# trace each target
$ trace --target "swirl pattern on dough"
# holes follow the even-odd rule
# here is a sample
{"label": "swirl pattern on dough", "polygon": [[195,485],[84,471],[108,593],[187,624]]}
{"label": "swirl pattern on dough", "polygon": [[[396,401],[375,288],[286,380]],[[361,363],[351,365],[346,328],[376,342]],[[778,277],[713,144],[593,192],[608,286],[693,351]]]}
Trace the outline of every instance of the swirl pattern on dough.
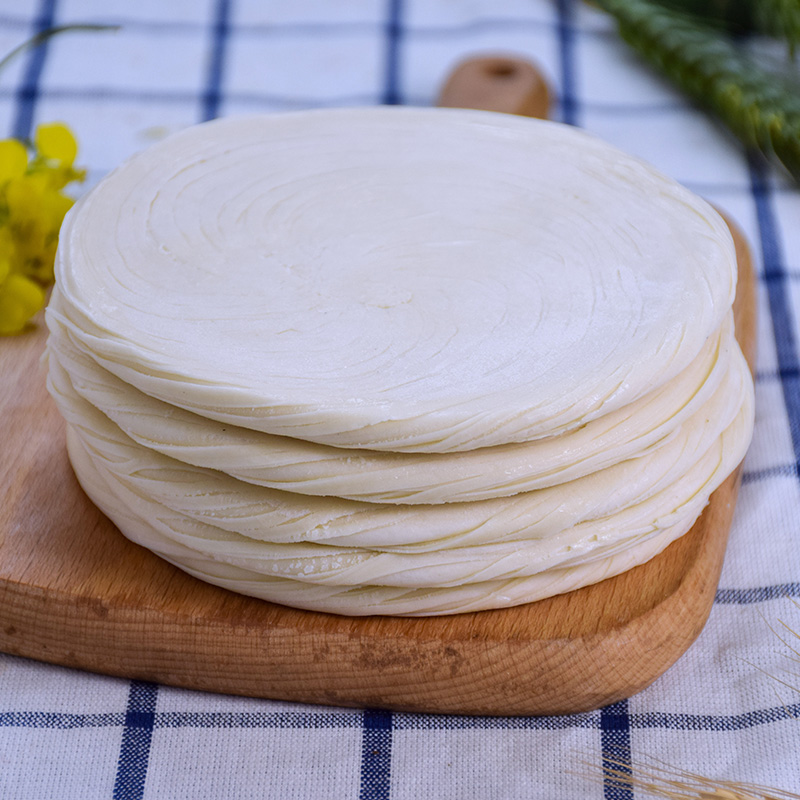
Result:
{"label": "swirl pattern on dough", "polygon": [[110,174],[69,213],[57,259],[58,313],[80,346],[119,378],[158,399],[220,421],[333,446],[409,452],[452,452],[554,435],[628,404],[671,379],[690,364],[729,310],[735,286],[735,254],[727,228],[710,206],[652,168],[585,133],[553,123],[466,111],[379,108],[312,112],[215,121],[186,130],[139,154]]}

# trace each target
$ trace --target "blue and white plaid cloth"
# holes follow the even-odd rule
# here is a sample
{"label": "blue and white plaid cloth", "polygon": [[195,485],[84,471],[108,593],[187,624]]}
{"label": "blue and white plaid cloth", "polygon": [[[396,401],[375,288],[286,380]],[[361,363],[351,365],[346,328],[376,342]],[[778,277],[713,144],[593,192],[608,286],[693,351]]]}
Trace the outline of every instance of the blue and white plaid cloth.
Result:
{"label": "blue and white plaid cloth", "polygon": [[537,60],[557,90],[556,118],[578,125],[647,160],[730,213],[752,243],[760,280],[756,427],[719,590],[709,623],[690,651],[654,685],[637,696],[595,713],[550,718],[483,718],[343,710],[214,695],[91,675],[0,654],[0,799],[5,800],[124,798],[274,798],[278,800],[348,798],[363,800],[585,798],[629,800],[635,793],[585,776],[587,770],[598,776],[605,756],[632,757],[634,773],[647,756],[708,776],[768,784],[800,793],[800,694],[769,676],[800,687],[800,676],[787,674],[789,649],[775,635],[781,620],[800,631],[800,490],[800,193],[782,177],[747,159],[736,142],[638,61],[621,43],[605,15],[574,0],[111,0],[0,0],[0,55],[49,26],[78,22],[120,24],[119,33],[67,34],[20,59],[0,76],[0,135],[26,136],[38,121],[66,120],[77,134],[92,183],[130,154],[172,131],[215,116],[311,107],[377,104],[432,104],[447,72],[464,56],[489,51],[515,53]]}

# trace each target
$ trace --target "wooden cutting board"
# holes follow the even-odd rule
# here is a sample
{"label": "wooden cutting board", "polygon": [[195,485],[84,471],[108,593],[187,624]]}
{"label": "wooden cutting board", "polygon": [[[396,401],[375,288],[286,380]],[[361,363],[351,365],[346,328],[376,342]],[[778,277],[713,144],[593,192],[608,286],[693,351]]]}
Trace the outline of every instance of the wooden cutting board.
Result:
{"label": "wooden cutting board", "polygon": [[[738,474],[730,477],[717,492],[693,529],[652,561],[619,576],[572,593],[515,608],[424,619],[379,617],[353,618],[295,610],[241,596],[197,581],[130,542],[94,507],[79,488],[66,458],[63,424],[44,387],[44,374],[39,362],[46,333],[41,329],[0,342],[0,647],[8,653],[102,673],[196,689],[312,703],[431,712],[512,715],[586,711],[636,693],[664,672],[686,649],[701,631],[713,602],[738,489]],[[755,335],[755,284],[746,244],[734,228],[740,269],[736,313],[737,335],[753,368]],[[492,80],[518,79],[518,90],[542,93],[528,75],[483,71]],[[512,112],[520,91],[503,108]],[[469,106],[469,98],[452,103]]]}

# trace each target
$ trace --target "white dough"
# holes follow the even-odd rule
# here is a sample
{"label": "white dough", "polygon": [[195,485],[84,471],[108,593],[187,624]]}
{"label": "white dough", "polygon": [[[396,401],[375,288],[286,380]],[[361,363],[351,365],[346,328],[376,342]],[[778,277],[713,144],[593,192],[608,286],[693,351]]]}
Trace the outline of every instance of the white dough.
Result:
{"label": "white dough", "polygon": [[150,397],[128,385],[76,350],[67,332],[55,323],[48,347],[54,360],[50,380],[67,392],[74,391],[104,413],[137,443],[186,463],[219,470],[247,482],[303,494],[329,495],[373,502],[412,504],[479,500],[516,494],[578,478],[660,446],[726,381],[735,344],[731,314],[718,333],[710,338],[696,360],[671,382],[632,404],[560,436],[451,454],[421,454],[342,449],[248,430],[212,421]]}
{"label": "white dough", "polygon": [[568,592],[619,574],[651,559],[688,530],[685,521],[657,532],[645,534],[603,557],[562,568],[549,569],[528,576],[461,584],[448,587],[436,586],[423,588],[364,585],[353,586],[306,582],[253,570],[187,546],[174,535],[165,535],[163,525],[138,515],[119,501],[89,458],[82,459],[79,445],[73,438],[70,442],[71,457],[79,467],[79,478],[84,489],[101,510],[133,541],[201,580],[247,595],[304,609],[357,616],[384,614],[403,616],[422,616],[460,613],[513,606]]}
{"label": "white dough", "polygon": [[186,465],[136,444],[108,419],[64,385],[58,388],[51,382],[51,390],[62,412],[94,463],[122,485],[130,506],[139,498],[146,509],[152,501],[185,516],[236,534],[274,543],[305,543],[425,553],[435,560],[453,548],[551,537],[595,520],[616,516],[633,506],[646,525],[654,518],[671,514],[689,498],[700,496],[704,506],[716,475],[726,476],[742,458],[750,433],[748,420],[752,417],[752,395],[743,357],[737,356],[737,366],[713,396],[680,429],[670,441],[653,452],[567,483],[506,498],[431,506],[364,503],[337,498],[317,498],[245,484],[220,472]]}
{"label": "white dough", "polygon": [[56,266],[59,294],[48,312],[99,365],[154,398],[218,421],[338,447],[409,452],[452,452],[552,436],[628,405],[669,381],[689,366],[729,312],[737,275],[733,245],[725,223],[706,203],[643,163],[576,129],[558,124],[483,112],[434,109],[373,108],[317,111],[215,121],[183,131],[139,154],[109,175],[71,210],[62,231]]}
{"label": "white dough", "polygon": [[367,107],[218,120],[182,131],[125,162],[74,205],[60,233],[54,290],[48,307],[48,387],[67,424],[68,452],[80,484],[125,536],[202,580],[255,597],[311,610],[348,614],[433,615],[507,607],[578,589],[646,562],[692,527],[713,493],[741,462],[753,432],[753,381],[734,334],[735,251],[726,223],[705,202],[642,162],[572,127],[507,115],[459,110]]}

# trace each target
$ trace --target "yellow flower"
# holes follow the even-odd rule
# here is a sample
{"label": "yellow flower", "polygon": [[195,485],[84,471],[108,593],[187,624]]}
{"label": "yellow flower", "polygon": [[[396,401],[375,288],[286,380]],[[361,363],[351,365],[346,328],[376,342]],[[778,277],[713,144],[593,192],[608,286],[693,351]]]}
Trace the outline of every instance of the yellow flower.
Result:
{"label": "yellow flower", "polygon": [[0,334],[16,333],[24,329],[28,320],[45,304],[45,289],[53,282],[53,268],[60,227],[67,212],[74,201],[61,191],[67,184],[85,179],[85,171],[73,167],[78,145],[70,130],[62,122],[39,126],[35,132],[32,158],[22,142],[12,139],[0,141]]}
{"label": "yellow flower", "polygon": [[13,139],[0,141],[0,185],[11,179],[18,177],[24,174],[27,168],[28,160],[27,150],[21,142]]}
{"label": "yellow flower", "polygon": [[71,131],[62,123],[52,123],[38,126],[36,131],[34,140],[35,148],[39,156],[48,160],[53,160],[65,166],[71,166],[74,162],[77,152],[77,143]]}
{"label": "yellow flower", "polygon": [[35,134],[34,143],[37,155],[35,160],[30,164],[30,171],[44,176],[49,186],[54,189],[59,190],[65,187],[69,182],[85,180],[85,170],[75,169],[73,165],[77,152],[77,143],[72,133],[67,126],[61,122],[38,126]]}
{"label": "yellow flower", "polygon": [[41,287],[26,277],[16,273],[10,272],[0,286],[0,335],[16,334],[24,330],[29,319],[45,305],[45,292]]}

